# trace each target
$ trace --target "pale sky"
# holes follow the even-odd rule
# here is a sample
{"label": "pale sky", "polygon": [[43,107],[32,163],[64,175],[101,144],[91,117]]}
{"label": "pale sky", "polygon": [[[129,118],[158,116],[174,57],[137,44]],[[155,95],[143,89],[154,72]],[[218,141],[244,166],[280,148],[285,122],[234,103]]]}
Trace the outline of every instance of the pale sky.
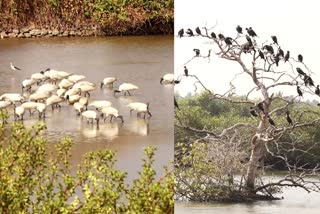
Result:
{"label": "pale sky", "polygon": [[[270,35],[276,35],[278,39],[279,44],[284,51],[290,50],[290,55],[296,59],[298,54],[303,54],[305,64],[315,73],[312,77],[316,84],[320,83],[320,43],[319,44],[320,32],[319,21],[320,19],[318,1],[314,0],[299,1],[297,0],[270,0],[266,1],[252,0],[231,0],[227,1],[207,0],[175,0],[175,35],[177,35],[178,30],[182,28],[186,29],[190,27],[193,31],[197,26],[202,27],[206,25],[209,27],[214,25],[217,20],[218,24],[213,30],[216,34],[221,33],[227,36],[235,37],[237,34],[235,28],[238,24],[243,27],[243,31],[247,27],[252,27],[259,37],[257,40],[259,44],[268,40],[269,45],[272,41]],[[227,61],[213,56],[210,63],[205,59],[200,58],[193,61],[187,65],[190,74],[195,74],[211,89],[220,94],[228,90],[230,81],[232,80],[235,74],[241,71],[239,65]],[[212,48],[207,39],[197,37],[191,38],[185,37],[180,39],[175,36],[175,77],[183,73],[183,64],[193,57],[193,48],[199,48],[202,54],[206,55],[208,50]],[[246,94],[253,86],[252,81],[244,74],[234,82],[233,82],[237,89],[236,94]],[[186,95],[189,91],[194,92],[193,82],[190,78],[186,78],[179,84],[175,86],[175,90],[182,95]],[[290,87],[281,88],[285,95],[296,95],[296,87],[292,86]],[[283,62],[279,69],[290,70]],[[317,96],[304,96],[310,99],[320,100]],[[293,63],[294,68],[304,66]]]}

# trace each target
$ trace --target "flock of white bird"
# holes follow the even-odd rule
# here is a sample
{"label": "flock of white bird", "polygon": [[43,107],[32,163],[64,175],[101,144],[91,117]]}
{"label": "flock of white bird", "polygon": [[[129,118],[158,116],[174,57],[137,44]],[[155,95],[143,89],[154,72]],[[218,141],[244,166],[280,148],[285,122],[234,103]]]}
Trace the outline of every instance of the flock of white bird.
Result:
{"label": "flock of white bird", "polygon": [[[37,111],[39,119],[44,119],[46,110],[51,107],[52,111],[56,108],[61,108],[63,105],[72,106],[78,114],[87,119],[87,123],[96,121],[97,125],[99,124],[99,120],[102,119],[105,121],[109,118],[111,123],[118,119],[123,123],[124,121],[123,117],[115,107],[112,107],[112,103],[107,100],[90,100],[90,93],[94,92],[97,88],[96,84],[88,81],[84,75],[73,74],[63,71],[56,70],[48,68],[44,71],[32,74],[31,77],[22,81],[22,93],[5,93],[0,96],[0,111],[10,112],[8,111],[13,105],[13,111],[14,119],[23,121],[26,111],[28,111],[31,118]],[[130,116],[133,110],[137,112],[137,116],[146,119],[146,115],[152,116],[149,110],[149,103],[135,102],[127,104],[130,111]],[[114,96],[118,93],[123,93],[123,95],[131,95],[132,91],[139,89],[139,87],[130,83],[123,83],[119,85],[118,89],[113,90]],[[100,85],[100,88],[107,87],[112,88],[117,79],[114,77],[105,77]],[[13,70],[22,70],[10,63],[10,65]]]}

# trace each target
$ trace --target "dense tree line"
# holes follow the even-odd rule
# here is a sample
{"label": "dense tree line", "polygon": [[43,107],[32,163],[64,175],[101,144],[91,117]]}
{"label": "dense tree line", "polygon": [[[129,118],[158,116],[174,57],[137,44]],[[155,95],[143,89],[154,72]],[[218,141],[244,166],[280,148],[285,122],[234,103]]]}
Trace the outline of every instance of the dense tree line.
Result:
{"label": "dense tree line", "polygon": [[154,0],[150,1],[144,0],[21,0],[2,0],[0,3],[0,29],[8,29],[21,28],[34,25],[37,28],[43,28],[50,29],[55,28],[61,30],[82,29],[99,29],[109,35],[128,35],[151,34],[173,34],[173,0]]}

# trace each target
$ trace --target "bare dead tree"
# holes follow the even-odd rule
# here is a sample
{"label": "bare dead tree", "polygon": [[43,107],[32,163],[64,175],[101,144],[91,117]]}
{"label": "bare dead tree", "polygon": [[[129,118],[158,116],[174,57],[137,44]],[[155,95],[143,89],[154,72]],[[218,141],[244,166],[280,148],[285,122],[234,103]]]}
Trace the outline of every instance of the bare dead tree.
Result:
{"label": "bare dead tree", "polygon": [[[202,32],[197,35],[209,39],[212,43],[212,49],[215,55],[232,63],[238,64],[242,74],[249,76],[252,81],[252,89],[250,89],[245,98],[236,100],[232,98],[236,86],[231,81],[229,90],[223,94],[216,94],[209,90],[197,76],[189,73],[188,78],[195,78],[194,84],[195,90],[198,90],[198,85],[211,94],[213,99],[218,99],[230,102],[236,104],[248,104],[256,114],[259,122],[258,125],[247,123],[238,123],[221,131],[204,129],[200,130],[183,124],[178,117],[178,122],[177,126],[194,132],[207,134],[211,139],[212,144],[217,141],[227,143],[240,138],[234,136],[243,126],[252,129],[250,156],[246,169],[245,178],[245,190],[250,193],[262,192],[271,195],[267,188],[278,186],[291,186],[300,187],[308,191],[312,190],[316,192],[320,190],[317,182],[309,182],[304,179],[307,175],[311,175],[319,171],[319,165],[315,166],[311,169],[303,165],[299,165],[299,159],[294,164],[290,163],[287,155],[289,151],[294,151],[311,155],[310,151],[317,143],[310,145],[309,148],[303,150],[299,149],[293,139],[289,146],[285,146],[286,142],[281,142],[281,138],[285,135],[290,136],[295,130],[320,125],[320,116],[317,112],[307,111],[300,112],[299,115],[294,115],[294,120],[288,125],[276,126],[271,118],[275,115],[283,115],[290,107],[299,102],[299,97],[305,94],[310,94],[314,96],[320,96],[318,89],[312,79],[312,72],[305,64],[302,60],[298,60],[285,54],[279,45],[275,43],[267,43],[268,41],[259,44],[255,36],[247,30],[249,35],[239,34],[234,38],[223,36],[217,36],[211,31],[213,28],[202,27]],[[261,183],[256,187],[259,163],[264,157],[266,153],[283,161],[289,171],[299,172],[301,174],[289,175],[277,182],[265,184]],[[270,92],[272,90],[282,86],[287,86],[298,92],[297,96],[289,98]],[[248,99],[254,90],[261,93],[261,102],[257,104]],[[198,57],[210,58],[210,51],[208,56],[195,55],[183,65],[186,65]],[[277,100],[281,101],[283,105],[277,108],[272,108],[272,104]],[[287,69],[281,70],[278,68],[279,63],[288,63]],[[315,117],[311,120],[303,117],[312,113]],[[236,79],[239,73],[233,78]]]}

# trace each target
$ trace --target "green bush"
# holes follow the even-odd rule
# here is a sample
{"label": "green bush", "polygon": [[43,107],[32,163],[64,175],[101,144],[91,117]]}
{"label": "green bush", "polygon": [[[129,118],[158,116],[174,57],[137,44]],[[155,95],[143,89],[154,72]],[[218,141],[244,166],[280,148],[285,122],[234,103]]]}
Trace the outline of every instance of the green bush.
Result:
{"label": "green bush", "polygon": [[47,153],[48,142],[40,135],[46,128],[44,124],[38,124],[27,130],[21,123],[14,123],[11,128],[6,127],[5,123],[1,123],[0,134],[0,213],[119,213],[173,213],[173,187],[174,183],[173,173],[166,168],[164,176],[157,181],[155,177],[156,173],[152,166],[154,160],[155,148],[149,147],[145,148],[144,152],[146,156],[143,160],[143,166],[138,178],[130,184],[125,184],[127,173],[114,168],[116,161],[115,152],[108,150],[103,150],[96,152],[90,152],[86,154],[81,164],[75,169],[70,166],[71,151],[73,143],[70,138],[65,138],[55,146],[55,152]]}

